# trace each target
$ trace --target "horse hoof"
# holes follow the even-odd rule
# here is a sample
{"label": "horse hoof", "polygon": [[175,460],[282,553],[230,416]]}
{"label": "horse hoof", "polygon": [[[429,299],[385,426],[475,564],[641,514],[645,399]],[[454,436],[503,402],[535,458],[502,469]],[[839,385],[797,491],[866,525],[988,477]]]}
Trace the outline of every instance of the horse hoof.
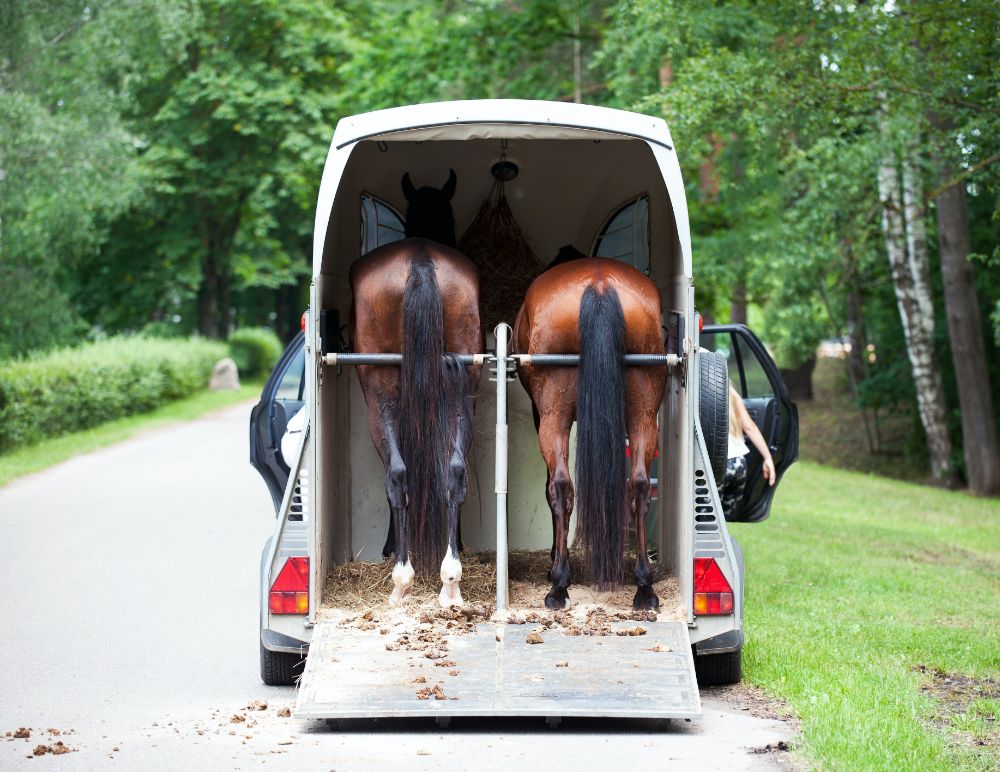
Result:
{"label": "horse hoof", "polygon": [[442,608],[446,609],[452,606],[463,606],[463,600],[458,582],[452,583],[444,583],[439,594],[439,604]]}
{"label": "horse hoof", "polygon": [[411,598],[411,593],[409,589],[402,591],[395,589],[391,593],[389,599],[389,604],[392,606],[397,606],[401,605]]}
{"label": "horse hoof", "polygon": [[633,608],[636,610],[643,610],[654,611],[658,609],[659,605],[659,597],[653,592],[651,588],[638,588],[633,600]]}
{"label": "horse hoof", "polygon": [[566,590],[553,590],[548,593],[545,598],[545,604],[548,609],[555,611],[566,610],[569,606],[569,597]]}

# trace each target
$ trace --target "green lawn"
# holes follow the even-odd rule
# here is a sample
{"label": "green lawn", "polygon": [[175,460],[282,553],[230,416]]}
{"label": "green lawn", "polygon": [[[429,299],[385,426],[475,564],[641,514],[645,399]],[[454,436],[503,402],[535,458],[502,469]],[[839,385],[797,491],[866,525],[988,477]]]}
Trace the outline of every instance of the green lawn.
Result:
{"label": "green lawn", "polygon": [[25,474],[36,472],[70,458],[126,439],[141,431],[180,421],[189,420],[220,408],[250,400],[260,395],[262,382],[243,383],[239,390],[213,392],[206,390],[188,398],[171,403],[148,413],[135,415],[109,422],[90,429],[61,436],[30,446],[16,449],[8,454],[0,455],[0,488],[14,479]]}
{"label": "green lawn", "polygon": [[747,565],[745,679],[788,701],[801,720],[802,732],[796,748],[809,762],[825,769],[939,769],[954,766],[997,769],[1000,763],[1000,685],[1000,669],[1000,502],[800,461],[785,477],[768,522],[731,528],[745,548]]}

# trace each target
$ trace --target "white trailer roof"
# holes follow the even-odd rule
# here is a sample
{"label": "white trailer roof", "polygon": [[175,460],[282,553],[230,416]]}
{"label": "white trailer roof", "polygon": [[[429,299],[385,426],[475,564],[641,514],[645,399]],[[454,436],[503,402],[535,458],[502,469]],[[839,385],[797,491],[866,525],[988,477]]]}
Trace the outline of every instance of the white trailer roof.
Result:
{"label": "white trailer roof", "polygon": [[603,107],[570,103],[529,100],[499,99],[495,100],[470,100],[423,104],[379,110],[342,119],[338,124],[333,141],[334,149],[360,140],[385,138],[389,135],[406,132],[397,139],[415,140],[491,138],[515,137],[522,138],[566,138],[595,137],[599,133],[604,138],[640,138],[672,149],[672,141],[665,121],[651,116]]}
{"label": "white trailer roof", "polygon": [[314,233],[313,276],[319,276],[323,270],[323,258],[331,212],[345,167],[355,145],[365,140],[382,142],[487,139],[557,139],[636,140],[648,143],[663,178],[673,211],[681,257],[681,272],[688,282],[692,275],[690,234],[684,186],[669,130],[662,119],[622,110],[570,103],[526,100],[466,100],[415,105],[386,109],[344,118],[338,123],[325,165],[318,198]]}

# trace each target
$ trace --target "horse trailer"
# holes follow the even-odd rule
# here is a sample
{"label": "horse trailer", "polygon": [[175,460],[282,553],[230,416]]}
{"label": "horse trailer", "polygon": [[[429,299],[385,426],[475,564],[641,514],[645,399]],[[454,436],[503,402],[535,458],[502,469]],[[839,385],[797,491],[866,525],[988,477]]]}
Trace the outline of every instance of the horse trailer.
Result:
{"label": "horse trailer", "polygon": [[[296,715],[305,718],[432,716],[444,722],[454,716],[595,716],[691,718],[700,716],[699,684],[739,681],[743,641],[744,560],[728,523],[766,519],[775,490],[763,480],[761,458],[752,447],[744,495],[726,522],[716,484],[726,463],[728,388],[732,382],[771,449],[778,479],[797,457],[797,413],[776,366],[759,339],[743,325],[705,326],[697,312],[685,188],[670,132],[659,118],[594,106],[522,100],[487,100],[427,104],[383,110],[340,120],[323,171],[316,212],[310,301],[302,327],[273,372],[250,419],[251,460],[269,487],[278,517],[259,564],[261,675],[266,684],[299,684]],[[544,264],[570,243],[591,255],[621,259],[646,274],[660,291],[666,355],[631,365],[666,368],[668,388],[659,412],[659,454],[649,517],[650,548],[666,592],[658,612],[633,612],[578,584],[570,588],[571,600],[587,607],[586,621],[531,606],[533,585],[516,567],[542,574],[552,539],[545,475],[528,395],[513,375],[525,353],[511,350],[510,317],[485,333],[484,348],[474,359],[483,366],[473,424],[472,472],[462,520],[463,562],[480,570],[490,598],[478,609],[403,606],[408,621],[371,602],[372,590],[387,605],[389,562],[381,562],[388,518],[383,467],[368,435],[368,412],[353,368],[367,352],[349,352],[341,334],[351,309],[350,267],[371,249],[405,237],[401,180],[406,173],[418,184],[439,184],[454,169],[459,183],[451,203],[459,232],[469,226],[498,179],[490,172],[502,161],[517,171],[503,185],[508,204],[525,240]],[[479,277],[483,289],[504,281],[502,266]]]}

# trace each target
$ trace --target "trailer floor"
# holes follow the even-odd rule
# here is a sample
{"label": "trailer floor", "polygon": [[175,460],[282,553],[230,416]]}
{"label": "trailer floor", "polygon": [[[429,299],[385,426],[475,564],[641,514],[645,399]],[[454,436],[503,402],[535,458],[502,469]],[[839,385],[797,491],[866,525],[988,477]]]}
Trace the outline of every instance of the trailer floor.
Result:
{"label": "trailer floor", "polygon": [[456,614],[454,620],[411,616],[409,624],[390,614],[369,613],[321,622],[316,625],[294,715],[299,718],[336,718],[510,716],[655,718],[700,718],[701,707],[686,623],[676,621],[605,620],[598,634],[569,630],[545,618],[545,624],[469,621]]}

